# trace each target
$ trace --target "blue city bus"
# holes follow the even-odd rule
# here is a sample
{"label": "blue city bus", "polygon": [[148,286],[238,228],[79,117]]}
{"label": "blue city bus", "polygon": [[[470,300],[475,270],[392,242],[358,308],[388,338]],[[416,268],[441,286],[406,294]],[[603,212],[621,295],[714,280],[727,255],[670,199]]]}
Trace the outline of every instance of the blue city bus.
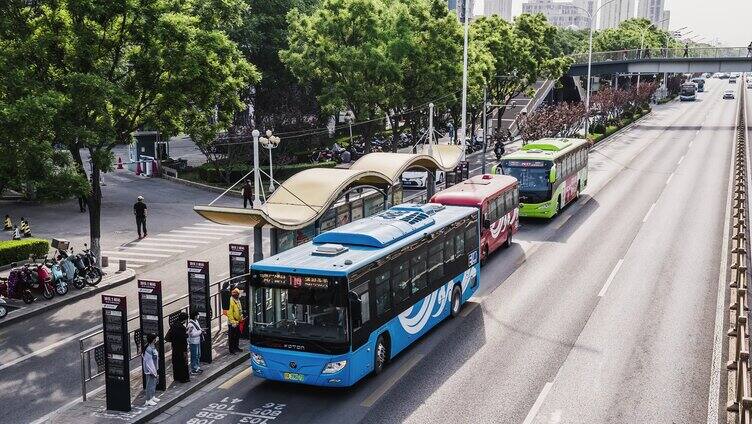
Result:
{"label": "blue city bus", "polygon": [[462,306],[478,289],[480,278],[478,208],[457,206],[402,204],[375,215],[342,226],[317,236],[310,242],[255,263],[251,267],[252,304],[251,363],[253,375],[267,379],[322,386],[351,386],[369,373],[380,373],[386,363],[444,319],[458,314]]}

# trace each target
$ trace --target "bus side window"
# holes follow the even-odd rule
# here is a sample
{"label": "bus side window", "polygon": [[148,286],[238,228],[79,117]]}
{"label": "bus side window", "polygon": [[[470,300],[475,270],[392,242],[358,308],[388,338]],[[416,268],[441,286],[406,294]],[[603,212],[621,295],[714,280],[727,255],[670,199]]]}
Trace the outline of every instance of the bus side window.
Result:
{"label": "bus side window", "polygon": [[454,260],[455,256],[454,238],[452,233],[450,231],[446,236],[444,243],[444,258],[446,263],[449,264]]}
{"label": "bus side window", "polygon": [[465,241],[466,253],[470,253],[478,249],[479,244],[478,239],[477,231],[475,226],[469,226],[465,231]]}
{"label": "bus side window", "polygon": [[354,329],[359,328],[368,323],[370,319],[370,298],[368,289],[369,283],[368,279],[353,290],[357,295],[360,301],[361,315],[361,319],[358,327],[354,327]]}
{"label": "bus side window", "polygon": [[516,208],[519,206],[519,189],[517,188],[516,187],[513,191],[513,207]]}
{"label": "bus side window", "polygon": [[426,247],[422,246],[414,250],[410,261],[411,263],[411,272],[412,294],[416,293],[426,287]]}
{"label": "bus side window", "polygon": [[465,249],[464,236],[463,230],[460,226],[460,228],[454,232],[455,255],[455,259],[459,260],[463,258],[465,253]]}
{"label": "bus side window", "polygon": [[488,220],[492,223],[498,220],[498,206],[496,200],[497,199],[490,199],[486,202],[488,202],[488,207],[489,211],[488,216]]}
{"label": "bus side window", "polygon": [[431,241],[428,251],[428,279],[432,286],[436,286],[443,283],[444,275],[444,271],[443,244],[440,238]]}
{"label": "bus side window", "polygon": [[383,272],[375,278],[375,292],[376,314],[377,317],[381,317],[391,310],[391,304],[392,300],[390,286],[390,271]]}
{"label": "bus side window", "polygon": [[404,256],[398,257],[392,270],[392,287],[395,304],[401,302],[409,298],[411,291],[410,286],[409,263]]}

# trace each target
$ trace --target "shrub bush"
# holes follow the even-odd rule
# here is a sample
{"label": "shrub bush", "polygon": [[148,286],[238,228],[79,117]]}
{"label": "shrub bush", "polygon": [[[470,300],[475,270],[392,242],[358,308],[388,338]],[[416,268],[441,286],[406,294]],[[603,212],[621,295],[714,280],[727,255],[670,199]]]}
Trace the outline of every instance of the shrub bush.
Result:
{"label": "shrub bush", "polygon": [[[311,163],[300,163],[285,165],[274,165],[274,178],[278,181],[282,181],[303,170],[314,168],[331,168],[335,166],[336,162],[330,161],[331,162]],[[208,163],[205,163],[200,166],[189,171],[195,171],[201,182],[212,184],[221,183],[225,183],[221,175],[218,174],[212,165]],[[230,173],[230,177],[231,181],[228,185],[237,181],[250,171],[250,165],[239,165],[234,167]],[[269,173],[269,168],[265,166],[260,167],[264,172]],[[263,180],[268,177],[262,175]]]}
{"label": "shrub bush", "polygon": [[29,255],[43,256],[47,255],[49,248],[49,242],[43,239],[29,238],[28,239],[4,241],[0,241],[0,265],[4,265],[28,259]]}

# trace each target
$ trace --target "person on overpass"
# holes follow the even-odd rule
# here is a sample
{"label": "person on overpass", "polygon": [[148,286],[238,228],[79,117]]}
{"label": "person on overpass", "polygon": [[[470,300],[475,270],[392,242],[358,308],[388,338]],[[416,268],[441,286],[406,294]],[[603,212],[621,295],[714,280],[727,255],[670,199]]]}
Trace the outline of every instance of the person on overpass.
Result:
{"label": "person on overpass", "polygon": [[242,188],[242,191],[244,208],[247,208],[248,204],[254,205],[253,204],[253,187],[252,187],[250,179],[246,179],[244,184]]}
{"label": "person on overpass", "polygon": [[[140,239],[148,235],[147,230],[146,223],[147,211],[147,207],[143,200],[144,200],[143,196],[138,196],[137,201],[134,205],[133,208],[137,226],[138,238]],[[143,237],[142,234],[142,229],[143,231]]]}
{"label": "person on overpass", "polygon": [[684,51],[683,57],[687,58],[689,55],[689,44],[685,42]]}
{"label": "person on overpass", "polygon": [[748,46],[748,52],[747,57],[748,57],[752,56],[752,41],[751,41]]}

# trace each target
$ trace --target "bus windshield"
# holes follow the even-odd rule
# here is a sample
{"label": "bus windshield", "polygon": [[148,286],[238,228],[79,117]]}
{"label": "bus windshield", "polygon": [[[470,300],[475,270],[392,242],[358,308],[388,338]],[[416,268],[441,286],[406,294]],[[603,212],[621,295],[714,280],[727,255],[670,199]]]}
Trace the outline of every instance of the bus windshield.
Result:
{"label": "bus windshield", "polygon": [[254,315],[252,330],[254,335],[326,342],[343,343],[347,341],[347,329],[346,308],[339,304],[337,292],[333,289],[299,288],[281,288],[253,287]]}
{"label": "bus windshield", "polygon": [[681,94],[684,95],[694,95],[696,91],[696,86],[693,84],[685,84],[681,86]]}
{"label": "bus windshield", "polygon": [[520,191],[525,192],[545,192],[549,190],[550,184],[548,180],[552,162],[546,161],[534,161],[512,160],[502,161],[502,166],[503,174],[515,177],[519,182]]}

